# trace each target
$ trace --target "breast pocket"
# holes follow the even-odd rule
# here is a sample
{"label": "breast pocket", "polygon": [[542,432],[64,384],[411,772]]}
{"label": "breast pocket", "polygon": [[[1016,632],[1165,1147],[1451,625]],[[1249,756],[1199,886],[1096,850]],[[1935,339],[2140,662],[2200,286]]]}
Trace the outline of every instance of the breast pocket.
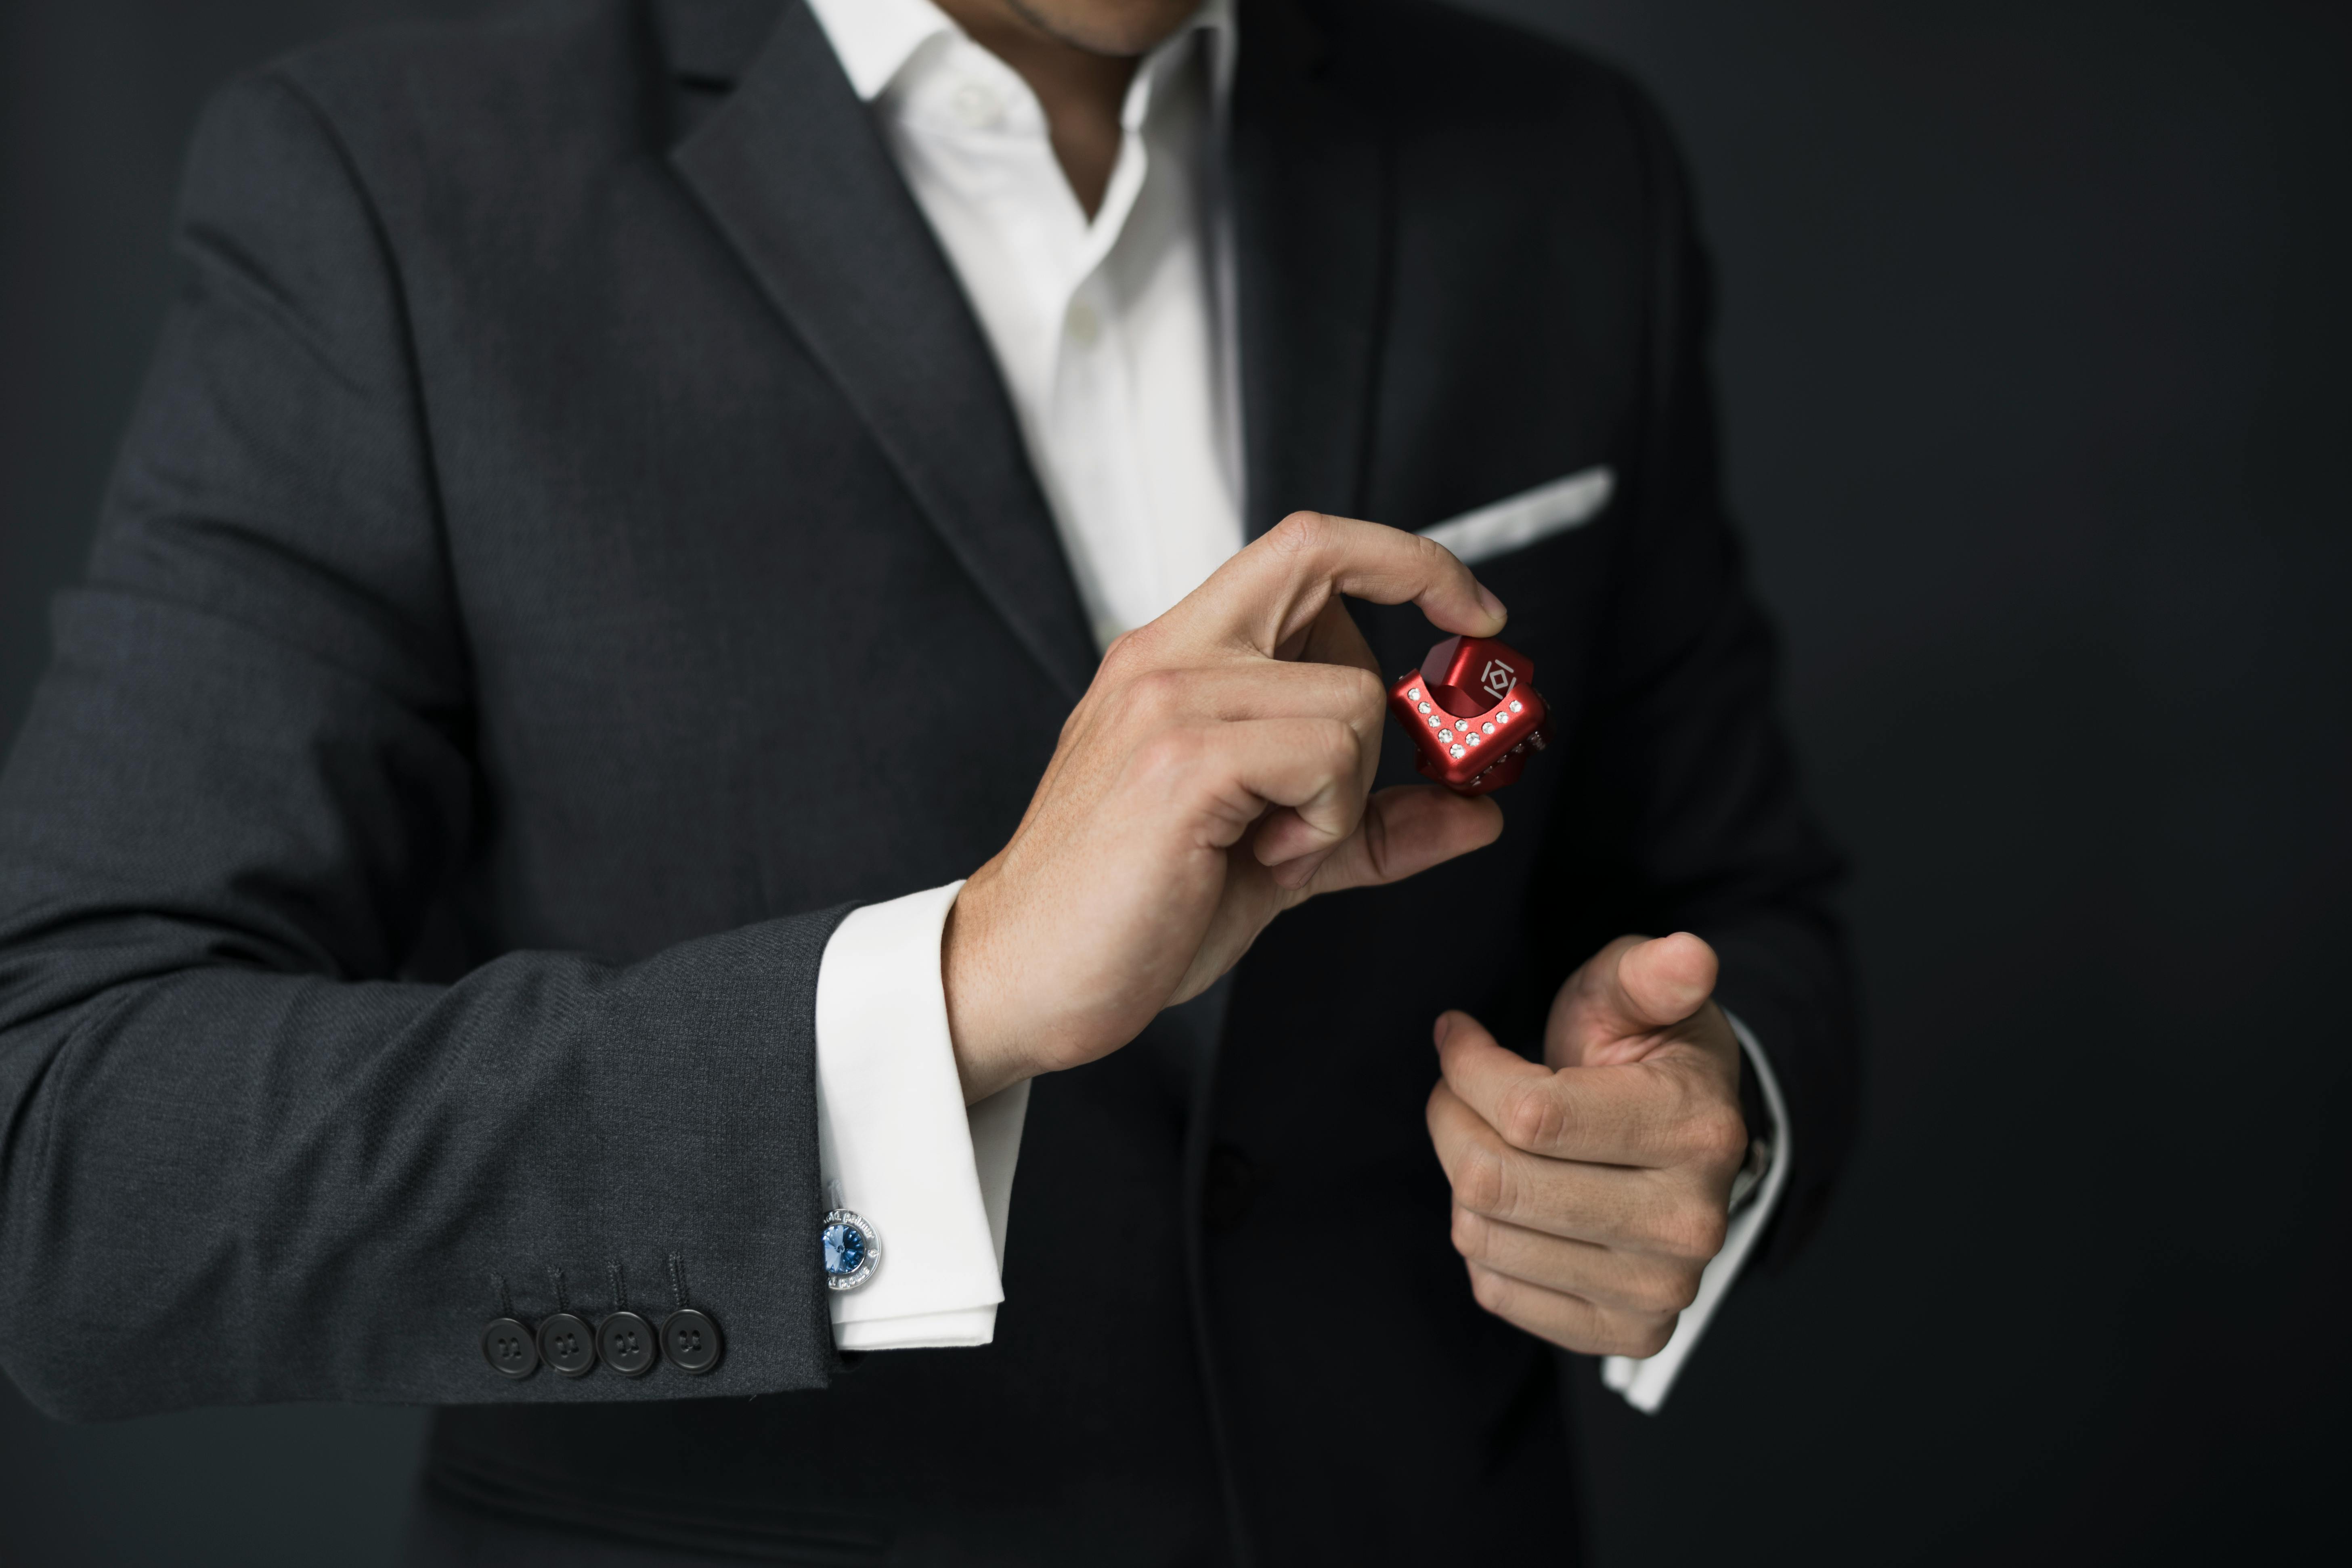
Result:
{"label": "breast pocket", "polygon": [[1613,469],[1602,464],[1559,479],[1423,529],[1423,534],[1443,544],[1466,564],[1476,564],[1589,523],[1605,510],[1615,490]]}

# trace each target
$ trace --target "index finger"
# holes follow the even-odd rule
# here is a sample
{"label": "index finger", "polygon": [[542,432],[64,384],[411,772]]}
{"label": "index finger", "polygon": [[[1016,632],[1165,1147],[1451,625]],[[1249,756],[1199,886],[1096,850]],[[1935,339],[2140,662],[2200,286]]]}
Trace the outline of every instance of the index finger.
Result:
{"label": "index finger", "polygon": [[1475,637],[1496,636],[1507,620],[1504,606],[1450,551],[1431,539],[1380,524],[1301,510],[1234,555],[1163,619],[1189,640],[1241,643],[1269,658],[1301,642],[1335,595],[1343,595],[1381,604],[1415,603],[1441,630]]}
{"label": "index finger", "polygon": [[1586,1163],[1663,1169],[1704,1161],[1720,1145],[1745,1142],[1744,1132],[1729,1124],[1739,1117],[1738,1104],[1708,1094],[1703,1081],[1644,1063],[1552,1069],[1500,1047],[1482,1026],[1464,1013],[1449,1012],[1437,1020],[1436,1036],[1443,1076],[1454,1093],[1515,1148],[1542,1156]]}

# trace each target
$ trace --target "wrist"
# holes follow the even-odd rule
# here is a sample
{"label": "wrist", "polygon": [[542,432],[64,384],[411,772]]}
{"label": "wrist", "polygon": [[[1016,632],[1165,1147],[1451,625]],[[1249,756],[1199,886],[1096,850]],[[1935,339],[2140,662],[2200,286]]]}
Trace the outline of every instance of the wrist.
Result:
{"label": "wrist", "polygon": [[988,867],[971,877],[949,910],[941,937],[941,975],[951,1047],[966,1104],[976,1103],[1036,1074],[1039,1069],[1027,1059],[1018,1028],[988,940],[990,925],[986,911]]}

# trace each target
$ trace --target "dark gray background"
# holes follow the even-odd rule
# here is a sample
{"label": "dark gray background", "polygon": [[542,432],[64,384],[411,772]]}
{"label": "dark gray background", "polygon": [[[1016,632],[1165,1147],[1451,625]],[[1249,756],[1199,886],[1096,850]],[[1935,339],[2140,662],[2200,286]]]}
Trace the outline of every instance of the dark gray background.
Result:
{"label": "dark gray background", "polygon": [[[2352,18],[2340,5],[2201,0],[1888,5],[1850,0],[1486,0],[1633,65],[1664,98],[1689,143],[1722,263],[1732,483],[1791,654],[1790,704],[1819,801],[1861,868],[1850,902],[1866,982],[1874,1061],[1867,1139],[1839,1207],[1796,1272],[1745,1289],[1659,1419],[1580,1398],[1591,1542],[1602,1568],[1714,1561],[1914,1563],[2263,1560],[2288,1530],[2341,1538],[2348,1191],[2347,1028],[2340,1001],[2352,797],[2347,465],[2352,357]],[[43,656],[45,597],[71,574],[167,290],[166,219],[180,150],[201,96],[225,75],[306,37],[386,15],[473,8],[463,0],[0,0],[0,732],[13,731]],[[48,1425],[0,1386],[0,1563],[256,1563],[386,1561],[421,1423],[415,1413],[323,1408],[204,1413],[83,1429]]]}

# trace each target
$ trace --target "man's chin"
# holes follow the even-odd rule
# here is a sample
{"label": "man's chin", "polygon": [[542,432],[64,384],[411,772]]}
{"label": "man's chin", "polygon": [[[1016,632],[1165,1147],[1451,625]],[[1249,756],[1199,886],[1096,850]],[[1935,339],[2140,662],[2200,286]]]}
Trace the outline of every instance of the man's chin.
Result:
{"label": "man's chin", "polygon": [[1199,7],[1198,0],[1006,0],[1007,5],[1031,26],[1060,42],[1094,55],[1131,59],[1146,54],[1174,33]]}

